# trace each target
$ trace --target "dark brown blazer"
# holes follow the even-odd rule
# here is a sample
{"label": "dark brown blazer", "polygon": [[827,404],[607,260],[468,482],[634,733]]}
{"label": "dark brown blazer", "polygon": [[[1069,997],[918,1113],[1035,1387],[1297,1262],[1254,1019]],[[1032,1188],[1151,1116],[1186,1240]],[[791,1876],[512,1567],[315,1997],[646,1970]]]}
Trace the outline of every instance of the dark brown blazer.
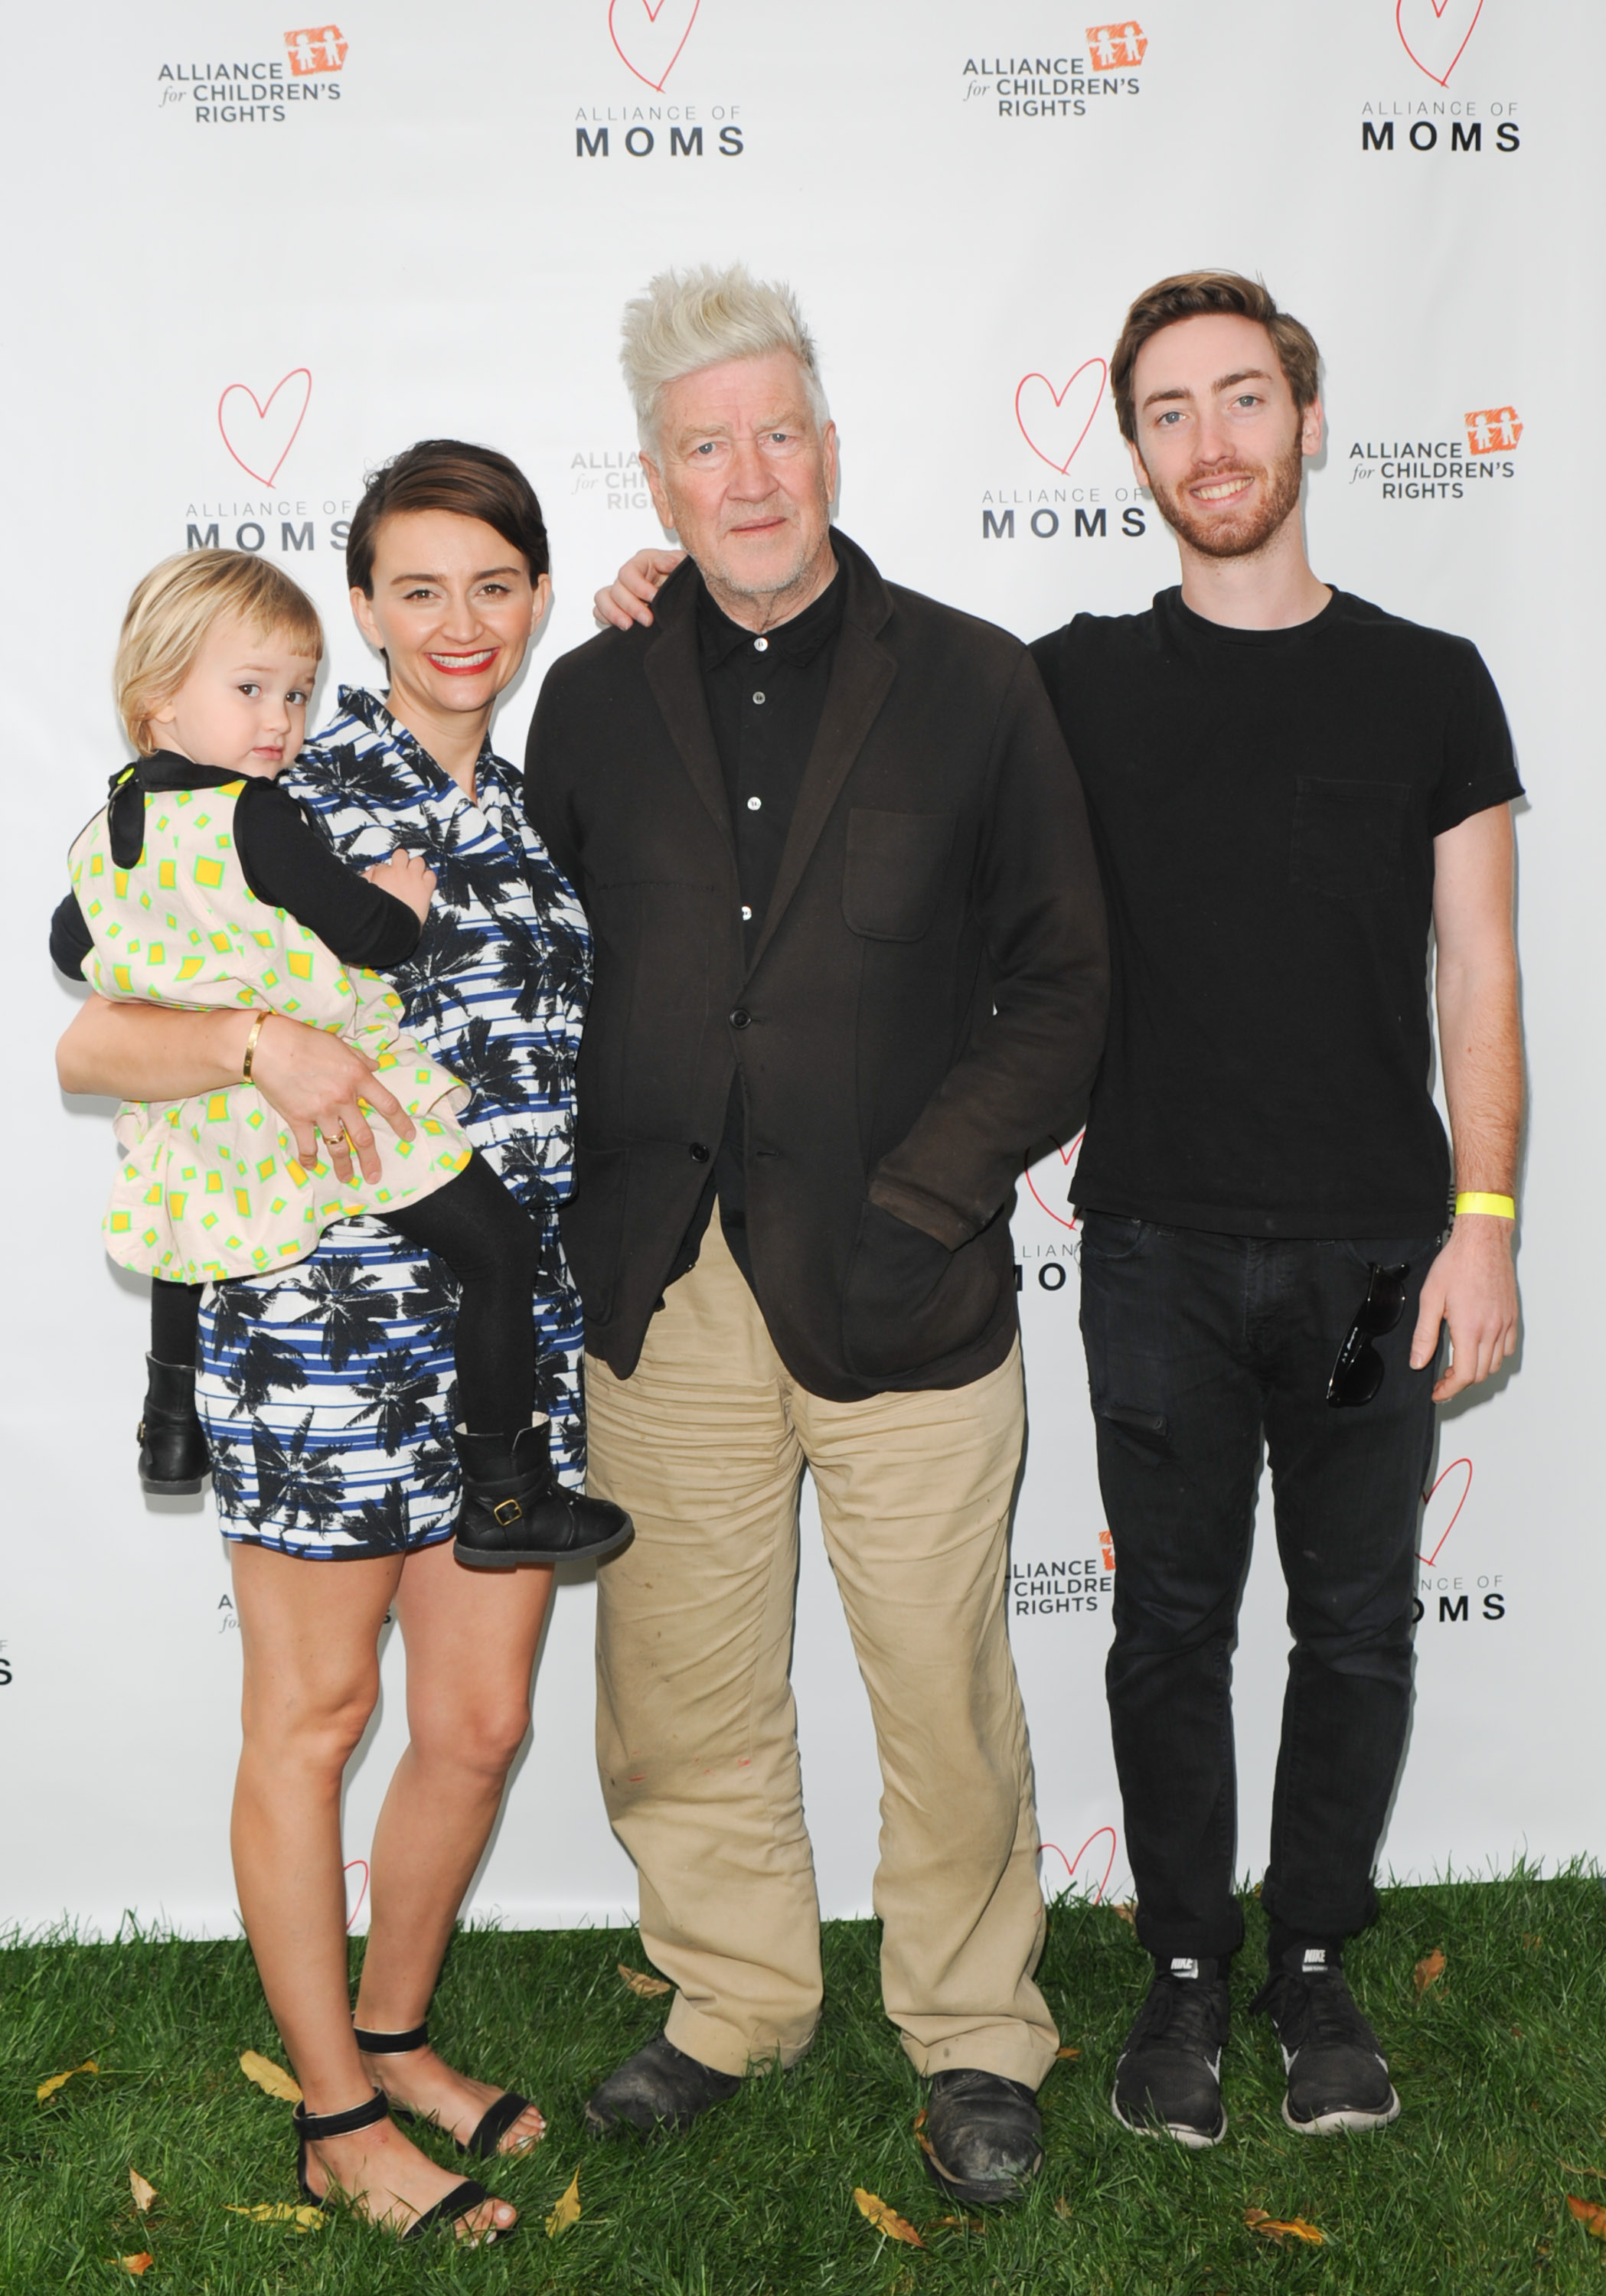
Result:
{"label": "dark brown blazer", "polygon": [[631,1373],[722,1132],[733,1073],[739,1073],[747,1111],[747,1231],[757,1295],[779,1357],[806,1390],[832,1400],[971,1382],[1003,1361],[1017,1325],[1009,1212],[1025,1152],[1071,1136],[1082,1120],[1101,1046],[1108,989],[1104,913],[1079,784],[1033,661],[1009,634],[882,579],[865,553],[838,532],[832,540],[848,586],[831,681],[761,939],[746,964],[729,803],[702,686],[695,610],[698,578],[688,561],[659,592],[653,628],[605,632],[553,665],[530,734],[526,783],[531,822],[585,905],[595,939],[595,982],[579,1061],[576,1186],[562,1229],[585,1308],[587,1347],[622,1377]]}

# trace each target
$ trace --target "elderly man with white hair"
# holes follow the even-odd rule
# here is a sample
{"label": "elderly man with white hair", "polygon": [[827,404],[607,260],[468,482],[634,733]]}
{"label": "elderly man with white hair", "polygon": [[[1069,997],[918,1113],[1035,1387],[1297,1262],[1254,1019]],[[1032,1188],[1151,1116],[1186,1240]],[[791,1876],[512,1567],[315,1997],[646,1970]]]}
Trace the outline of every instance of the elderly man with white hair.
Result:
{"label": "elderly man with white hair", "polygon": [[637,1538],[598,1578],[599,1766],[610,1818],[639,1868],[643,1943],[677,1989],[663,2032],[601,2083],[586,2109],[593,2130],[688,2125],[754,2070],[802,2056],[821,2013],[819,1916],[789,1685],[802,1474],[808,1468],[874,1720],[884,1787],[877,1878],[884,2001],[916,2072],[931,2079],[924,2135],[932,2174],[971,2203],[1013,2199],[1042,2163],[1036,2096],[1058,2038],[1033,1975],[1044,1937],[1031,1761],[1004,1618],[1007,1535],[1025,1423],[1009,1215],[1024,1156],[1081,1122],[1101,1045],[1108,987],[1103,910],[1078,783],[1032,660],[1013,636],[890,583],[830,520],[838,463],[813,345],[791,293],[737,269],[663,275],[627,309],[623,358],[655,508],[689,555],[656,596],[653,628],[609,629],[553,667],[531,730],[531,818],[589,912],[597,977],[580,1062],[577,1185],[564,1232],[585,1307],[592,1489],[630,1510]]}

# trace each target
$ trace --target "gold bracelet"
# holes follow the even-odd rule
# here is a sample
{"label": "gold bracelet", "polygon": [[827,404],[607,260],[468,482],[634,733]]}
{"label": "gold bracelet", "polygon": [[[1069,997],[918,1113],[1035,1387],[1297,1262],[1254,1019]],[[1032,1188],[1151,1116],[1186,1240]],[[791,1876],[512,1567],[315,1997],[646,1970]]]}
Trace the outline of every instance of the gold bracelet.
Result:
{"label": "gold bracelet", "polygon": [[1477,1214],[1491,1216],[1514,1221],[1516,1214],[1514,1201],[1508,1195],[1473,1191],[1459,1193],[1454,1199],[1454,1212],[1458,1217],[1463,1214]]}
{"label": "gold bracelet", "polygon": [[243,1083],[251,1083],[253,1062],[258,1044],[265,1021],[271,1014],[266,1010],[257,1013],[244,1049],[242,1079]]}

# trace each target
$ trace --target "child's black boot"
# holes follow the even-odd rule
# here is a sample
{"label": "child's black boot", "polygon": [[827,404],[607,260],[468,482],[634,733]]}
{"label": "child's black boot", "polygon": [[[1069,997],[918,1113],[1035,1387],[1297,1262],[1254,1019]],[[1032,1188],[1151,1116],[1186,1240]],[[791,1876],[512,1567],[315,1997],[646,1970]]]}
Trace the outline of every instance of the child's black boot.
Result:
{"label": "child's black boot", "polygon": [[199,1494],[210,1464],[207,1441],[194,1406],[195,1372],[194,1365],[171,1365],[147,1356],[148,1382],[139,1431],[138,1472],[144,1490],[157,1496]]}
{"label": "child's black boot", "polygon": [[600,1559],[622,1546],[634,1532],[630,1516],[614,1504],[571,1492],[558,1481],[550,1459],[550,1422],[523,1428],[511,1440],[507,1435],[476,1435],[458,1427],[452,1433],[463,1474],[463,1491],[454,1551],[458,1561],[476,1568],[500,1568],[523,1563],[553,1563],[571,1558]]}

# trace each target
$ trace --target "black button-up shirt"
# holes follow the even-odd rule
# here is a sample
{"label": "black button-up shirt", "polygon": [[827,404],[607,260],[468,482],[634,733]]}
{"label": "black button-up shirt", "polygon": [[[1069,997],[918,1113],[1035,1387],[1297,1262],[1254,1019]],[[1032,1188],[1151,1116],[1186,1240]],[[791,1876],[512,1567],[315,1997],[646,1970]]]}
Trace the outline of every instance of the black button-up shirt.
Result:
{"label": "black button-up shirt", "polygon": [[757,945],[828,690],[843,612],[844,582],[839,572],[819,597],[794,619],[758,636],[728,618],[704,586],[697,600],[698,640],[704,686],[726,786],[735,839],[748,959]]}
{"label": "black button-up shirt", "polygon": [[[797,616],[759,636],[731,620],[702,586],[697,598],[697,633],[704,687],[729,806],[737,855],[745,951],[749,963],[757,946],[830,682],[846,588],[839,570],[823,593]],[[738,1266],[752,1283],[745,1218],[745,1117],[739,1071],[733,1082],[723,1134],[705,1190],[674,1265],[677,1276],[695,1265],[716,1196],[725,1236]]]}

